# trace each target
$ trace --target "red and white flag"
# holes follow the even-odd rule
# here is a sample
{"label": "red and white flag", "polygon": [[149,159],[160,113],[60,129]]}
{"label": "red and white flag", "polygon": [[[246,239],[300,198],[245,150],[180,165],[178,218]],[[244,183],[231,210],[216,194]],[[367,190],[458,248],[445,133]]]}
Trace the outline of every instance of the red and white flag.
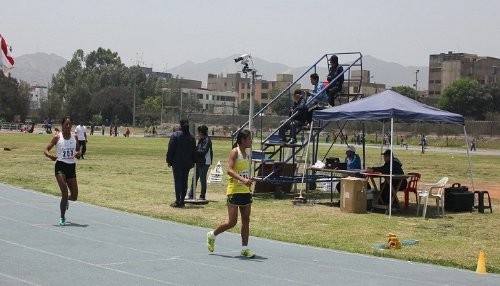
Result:
{"label": "red and white flag", "polygon": [[8,72],[8,70],[12,68],[14,65],[14,59],[11,55],[11,48],[8,47],[6,42],[2,35],[0,33],[0,65],[6,76],[7,76]]}

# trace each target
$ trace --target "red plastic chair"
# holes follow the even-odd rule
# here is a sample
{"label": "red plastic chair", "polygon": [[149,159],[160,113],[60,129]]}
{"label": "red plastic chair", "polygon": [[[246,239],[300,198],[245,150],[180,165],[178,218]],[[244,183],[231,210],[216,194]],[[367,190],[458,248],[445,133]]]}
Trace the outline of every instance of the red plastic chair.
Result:
{"label": "red plastic chair", "polygon": [[419,181],[421,177],[420,173],[411,172],[411,173],[406,174],[412,176],[410,179],[406,188],[402,190],[400,190],[404,192],[404,209],[408,211],[409,201],[409,193],[411,192],[415,194],[416,201],[418,202],[417,186]]}

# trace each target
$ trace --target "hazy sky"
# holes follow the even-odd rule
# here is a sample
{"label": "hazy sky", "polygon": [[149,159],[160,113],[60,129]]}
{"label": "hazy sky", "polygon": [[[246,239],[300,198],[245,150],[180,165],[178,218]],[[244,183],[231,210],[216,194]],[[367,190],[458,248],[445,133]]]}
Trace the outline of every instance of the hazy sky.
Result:
{"label": "hazy sky", "polygon": [[118,53],[124,63],[129,65],[138,61],[159,71],[177,66],[189,60],[198,63],[214,58],[222,58],[238,53],[249,53],[253,56],[295,67],[312,64],[325,53],[354,51],[407,66],[417,66],[428,65],[429,54],[451,51],[469,53],[500,58],[500,0],[356,0],[346,1],[324,0],[256,0],[252,1],[220,0],[191,1],[187,0],[31,0],[0,1],[0,32],[13,47],[13,57],[36,52],[54,53],[69,59],[76,50],[81,48],[87,53],[100,47],[107,48]]}

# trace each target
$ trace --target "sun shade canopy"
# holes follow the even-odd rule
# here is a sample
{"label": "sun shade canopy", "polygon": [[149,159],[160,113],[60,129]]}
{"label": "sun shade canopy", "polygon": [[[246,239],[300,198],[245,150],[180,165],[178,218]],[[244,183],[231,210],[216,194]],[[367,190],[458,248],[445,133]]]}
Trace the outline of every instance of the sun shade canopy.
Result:
{"label": "sun shade canopy", "polygon": [[314,111],[313,115],[313,119],[329,121],[357,120],[362,121],[382,121],[393,118],[396,122],[426,122],[445,123],[460,124],[464,125],[465,120],[462,115],[445,111],[434,107],[429,106],[409,98],[391,90],[387,90],[380,93],[342,105],[333,107],[327,109]]}

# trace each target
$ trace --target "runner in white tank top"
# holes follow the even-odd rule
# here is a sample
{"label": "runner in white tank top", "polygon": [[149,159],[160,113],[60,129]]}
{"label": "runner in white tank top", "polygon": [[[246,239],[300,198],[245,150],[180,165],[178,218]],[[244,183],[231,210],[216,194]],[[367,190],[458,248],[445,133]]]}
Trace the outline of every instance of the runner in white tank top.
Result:
{"label": "runner in white tank top", "polygon": [[[68,200],[76,201],[78,196],[78,186],[76,176],[76,167],[75,158],[79,158],[80,154],[80,148],[78,141],[71,133],[72,122],[71,118],[68,116],[61,121],[62,128],[62,132],[56,132],[44,151],[44,155],[53,161],[56,161],[55,168],[55,176],[61,192],[60,211],[61,215],[59,224],[62,226],[66,224],[65,214],[69,205]],[[57,155],[50,154],[50,150],[55,146],[56,148]]]}

